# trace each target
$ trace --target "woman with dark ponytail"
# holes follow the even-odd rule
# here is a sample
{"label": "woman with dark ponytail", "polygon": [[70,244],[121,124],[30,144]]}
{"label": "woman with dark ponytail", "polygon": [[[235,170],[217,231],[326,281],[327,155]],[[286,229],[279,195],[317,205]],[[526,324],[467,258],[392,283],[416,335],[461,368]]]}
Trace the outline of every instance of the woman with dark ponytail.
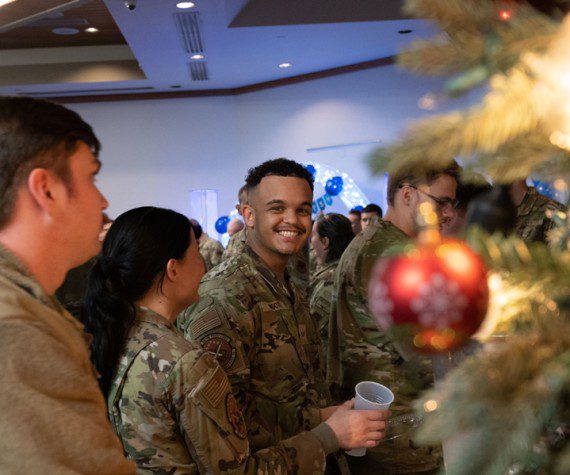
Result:
{"label": "woman with dark ponytail", "polygon": [[309,288],[309,305],[312,317],[318,322],[323,343],[324,360],[326,363],[328,340],[328,325],[332,309],[332,304],[335,298],[334,293],[334,276],[339,260],[343,253],[354,237],[351,222],[347,217],[337,213],[330,213],[318,217],[314,223],[311,238],[311,245],[317,258],[317,269],[311,281]]}
{"label": "woman with dark ponytail", "polygon": [[[127,212],[118,217],[107,234],[102,251],[90,274],[82,315],[84,325],[93,338],[91,345],[93,361],[100,375],[100,385],[107,399],[109,417],[128,457],[136,462],[140,473],[288,473],[289,467],[298,466],[302,474],[319,466],[314,457],[324,460],[325,449],[320,445],[318,434],[306,432],[250,456],[245,421],[231,390],[227,376],[211,354],[185,339],[175,326],[176,316],[197,299],[197,291],[204,268],[189,220],[178,212],[154,207],[142,207]],[[340,411],[335,420],[330,422],[343,426]],[[221,344],[217,352],[226,351]]]}

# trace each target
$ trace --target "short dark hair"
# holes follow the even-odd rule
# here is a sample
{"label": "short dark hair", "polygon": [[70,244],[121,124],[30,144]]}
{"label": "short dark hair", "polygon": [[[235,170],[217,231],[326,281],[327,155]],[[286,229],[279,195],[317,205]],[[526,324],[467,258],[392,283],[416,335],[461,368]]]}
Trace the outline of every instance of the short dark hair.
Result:
{"label": "short dark hair", "polygon": [[317,233],[322,238],[327,237],[329,240],[329,249],[326,257],[325,262],[330,262],[339,259],[354,237],[351,221],[346,216],[336,213],[328,213],[317,218]]}
{"label": "short dark hair", "polygon": [[363,208],[362,213],[376,213],[381,219],[383,215],[383,213],[381,208],[379,205],[372,203],[369,204]]}
{"label": "short dark hair", "polygon": [[313,177],[307,169],[297,162],[284,158],[276,158],[278,159],[269,160],[255,167],[248,170],[248,174],[245,181],[248,191],[258,186],[262,179],[268,176],[295,177],[305,179],[313,191],[314,185]]}
{"label": "short dark hair", "polygon": [[244,185],[239,189],[238,194],[238,200],[240,204],[246,204],[247,202],[247,185]]}
{"label": "short dark hair", "polygon": [[202,236],[203,232],[203,230],[199,222],[195,219],[190,219],[190,223],[194,233],[195,238],[198,240]]}
{"label": "short dark hair", "polygon": [[171,210],[152,207],[141,207],[126,212],[119,216],[111,227],[103,243],[102,250],[90,272],[81,314],[81,319],[87,332],[93,336],[90,347],[92,360],[101,377],[99,382],[103,393],[107,395],[124,346],[136,314],[135,302],[144,296],[157,279],[160,290],[166,272],[167,264],[170,259],[182,260],[190,244],[190,221],[183,215]]}
{"label": "short dark hair", "polygon": [[357,209],[358,208],[354,208],[350,210],[348,214],[353,214],[359,217],[360,219],[361,215],[361,210]]}
{"label": "short dark hair", "polygon": [[389,176],[387,198],[389,205],[394,205],[394,198],[400,186],[405,183],[409,183],[413,185],[417,185],[421,183],[425,183],[430,184],[442,175],[449,175],[459,183],[460,172],[461,168],[454,159],[450,164],[443,167],[428,168],[416,167],[413,170],[407,167],[403,168],[399,171]]}
{"label": "short dark hair", "polygon": [[80,141],[89,146],[95,156],[99,154],[100,144],[91,127],[75,112],[57,104],[42,100],[24,97],[0,97],[0,230],[8,223],[12,215],[17,191],[26,180],[31,171],[36,168],[52,169],[70,190],[70,176],[68,158],[75,152]]}

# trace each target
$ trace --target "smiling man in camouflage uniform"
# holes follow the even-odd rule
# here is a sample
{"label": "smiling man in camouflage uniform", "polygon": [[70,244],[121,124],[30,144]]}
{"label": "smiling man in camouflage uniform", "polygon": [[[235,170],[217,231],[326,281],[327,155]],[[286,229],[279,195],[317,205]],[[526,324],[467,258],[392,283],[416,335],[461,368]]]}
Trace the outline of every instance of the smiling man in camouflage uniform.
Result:
{"label": "smiling man in camouflage uniform", "polygon": [[[321,343],[317,329],[309,314],[306,300],[291,280],[286,270],[289,257],[306,244],[311,225],[312,177],[301,165],[286,159],[278,159],[265,163],[250,171],[246,182],[248,186],[248,204],[244,206],[244,216],[248,229],[244,250],[205,276],[200,287],[200,300],[196,306],[185,311],[178,319],[187,337],[198,342],[216,357],[229,376],[246,419],[250,444],[254,450],[265,448],[308,429],[318,437],[325,452],[330,453],[347,444],[340,433],[326,423],[336,416],[336,407],[326,407],[329,401],[322,365]],[[377,417],[378,424],[387,414],[371,414],[377,411],[347,411],[347,416]],[[360,427],[347,420],[341,425],[343,429]]]}
{"label": "smiling man in camouflage uniform", "polygon": [[[388,188],[388,198],[389,208],[384,219],[372,224],[355,237],[342,255],[335,274],[334,288],[337,298],[333,303],[329,332],[329,347],[327,364],[328,376],[334,398],[341,400],[353,396],[356,383],[367,380],[376,381],[389,387],[396,395],[391,408],[395,415],[412,412],[412,401],[433,382],[431,363],[402,348],[377,327],[375,320],[368,309],[367,296],[369,277],[375,262],[392,246],[406,241],[417,234],[416,217],[419,204],[425,200],[435,205],[442,226],[446,225],[452,216],[458,177],[458,168],[455,164],[445,170],[425,170],[425,174],[403,173],[399,176],[391,176]],[[415,447],[407,436],[393,440],[384,442],[361,458],[349,457],[349,463],[352,473],[362,474],[377,473],[414,473],[435,470],[441,464],[441,450]]]}
{"label": "smiling man in camouflage uniform", "polygon": [[[308,244],[288,260],[287,267],[290,277],[299,290],[305,294],[309,284]],[[237,254],[243,252],[245,248],[247,227],[245,227],[231,236],[227,246],[223,253],[222,260],[224,261]],[[247,202],[247,187],[244,185],[239,191],[238,195],[239,199],[239,204],[235,206],[241,216],[242,214],[242,208]]]}

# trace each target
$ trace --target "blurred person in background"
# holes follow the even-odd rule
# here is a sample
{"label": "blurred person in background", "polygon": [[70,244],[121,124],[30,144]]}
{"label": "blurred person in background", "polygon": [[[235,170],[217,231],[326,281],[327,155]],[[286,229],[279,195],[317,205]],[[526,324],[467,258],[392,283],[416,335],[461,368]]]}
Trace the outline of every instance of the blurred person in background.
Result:
{"label": "blurred person in background", "polygon": [[356,235],[360,233],[362,229],[361,220],[361,211],[358,209],[354,208],[349,211],[348,215],[348,219],[350,220],[352,227],[354,235]]}
{"label": "blurred person in background", "polygon": [[365,230],[368,226],[374,222],[376,222],[381,219],[383,215],[381,207],[373,203],[367,204],[367,206],[363,208],[361,215],[361,222],[362,230]]}
{"label": "blurred person in background", "polygon": [[194,219],[190,219],[197,240],[199,244],[199,251],[204,263],[206,272],[219,264],[222,260],[224,249],[220,242],[209,237],[203,229],[198,221]]}
{"label": "blurred person in background", "polygon": [[340,258],[342,254],[354,237],[350,220],[341,214],[330,213],[319,217],[312,226],[311,245],[319,264],[318,268],[311,282],[308,293],[311,316],[315,319],[318,325],[323,345],[324,362],[326,363],[326,351],[328,344],[328,331],[333,301],[336,297],[334,293],[334,274]]}

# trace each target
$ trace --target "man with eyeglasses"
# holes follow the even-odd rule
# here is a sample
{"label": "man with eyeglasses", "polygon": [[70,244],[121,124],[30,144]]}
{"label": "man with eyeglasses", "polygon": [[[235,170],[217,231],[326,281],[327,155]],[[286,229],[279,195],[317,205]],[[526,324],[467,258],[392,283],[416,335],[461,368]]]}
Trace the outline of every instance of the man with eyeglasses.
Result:
{"label": "man with eyeglasses", "polygon": [[[459,167],[455,162],[447,168],[408,172],[390,176],[388,188],[388,209],[383,220],[374,223],[353,239],[343,254],[336,271],[334,286],[337,297],[333,304],[333,310],[329,324],[328,369],[327,377],[334,397],[339,400],[351,397],[358,382],[367,380],[380,382],[390,388],[396,396],[391,408],[395,416],[412,412],[412,404],[421,391],[433,384],[431,362],[403,348],[378,329],[367,305],[367,290],[370,273],[376,260],[386,254],[389,248],[418,235],[417,220],[418,210],[421,203],[428,202],[432,204],[439,218],[439,226],[443,231],[451,221],[455,212]],[[440,447],[416,447],[406,435],[392,440],[384,441],[373,449],[369,449],[363,458],[348,457],[351,473],[385,473],[390,474],[435,473],[442,461]]]}

